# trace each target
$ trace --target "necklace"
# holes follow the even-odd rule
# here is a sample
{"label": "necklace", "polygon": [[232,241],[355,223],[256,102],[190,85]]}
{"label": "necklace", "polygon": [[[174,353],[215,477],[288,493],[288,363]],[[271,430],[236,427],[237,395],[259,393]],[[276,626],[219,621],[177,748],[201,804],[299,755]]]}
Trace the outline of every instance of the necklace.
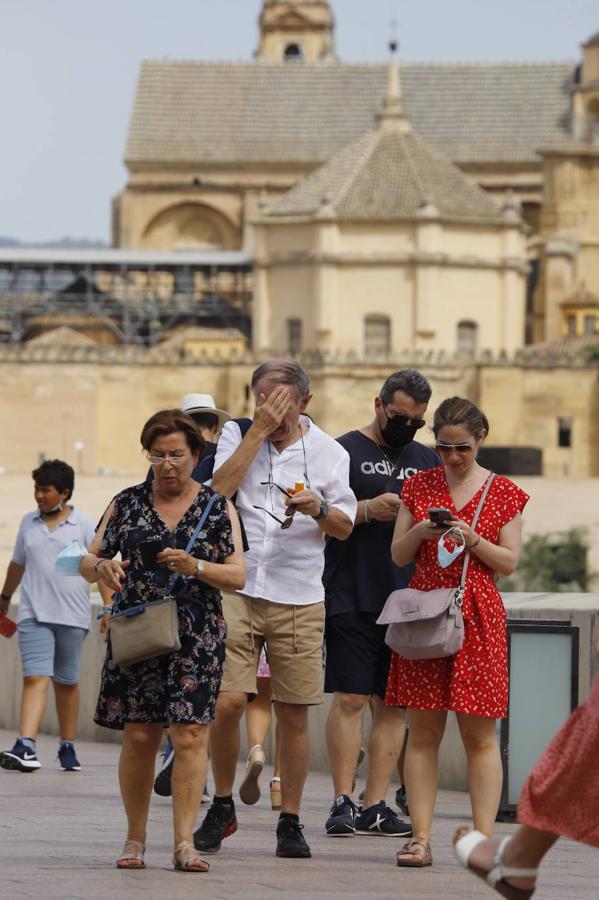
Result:
{"label": "necklace", "polygon": [[[269,459],[268,488],[271,508],[274,512],[273,491],[274,484],[273,479],[273,469],[271,443],[269,440],[267,444]],[[308,475],[307,466],[306,450],[305,445],[301,421],[299,421],[299,428],[303,459],[303,473],[305,486],[309,491],[311,488],[310,480]]]}
{"label": "necklace", "polygon": [[396,485],[396,475],[399,465],[407,446],[405,445],[399,449],[399,454],[394,462],[391,459],[381,444],[372,435],[372,439],[386,462],[388,466],[388,476],[384,486],[384,492],[387,492],[393,489]]}

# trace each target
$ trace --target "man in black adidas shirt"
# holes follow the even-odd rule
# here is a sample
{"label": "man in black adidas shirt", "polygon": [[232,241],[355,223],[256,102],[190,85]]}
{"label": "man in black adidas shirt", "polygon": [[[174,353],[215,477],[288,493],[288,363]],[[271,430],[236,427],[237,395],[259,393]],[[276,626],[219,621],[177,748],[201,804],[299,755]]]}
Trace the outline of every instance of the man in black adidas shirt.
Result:
{"label": "man in black adidas shirt", "polygon": [[[335,693],[327,724],[327,742],[336,798],[325,826],[331,837],[356,833],[410,836],[411,826],[401,821],[385,802],[390,779],[402,747],[404,735],[404,710],[383,704],[391,653],[384,642],[386,628],[375,623],[390,592],[407,586],[413,566],[398,567],[391,561],[390,548],[403,482],[418,471],[441,464],[435,451],[412,439],[425,422],[423,418],[432,391],[424,375],[408,368],[389,376],[374,403],[374,419],[368,426],[337,438],[350,455],[350,485],[359,502],[352,536],[347,541],[327,540],[323,578],[326,595],[326,663],[325,692]],[[373,700],[373,720],[368,752],[368,771],[362,812],[358,813],[352,799],[352,783],[361,740],[363,714],[371,696]]]}

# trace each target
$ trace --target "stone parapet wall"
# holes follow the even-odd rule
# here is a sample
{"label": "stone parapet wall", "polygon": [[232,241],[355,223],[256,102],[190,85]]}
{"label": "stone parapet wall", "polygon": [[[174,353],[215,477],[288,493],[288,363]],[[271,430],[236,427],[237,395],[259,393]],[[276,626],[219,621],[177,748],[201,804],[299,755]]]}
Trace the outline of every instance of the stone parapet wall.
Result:
{"label": "stone parapet wall", "polygon": [[[568,621],[579,629],[578,687],[580,704],[587,698],[593,679],[597,673],[597,663],[593,650],[593,634],[599,618],[599,594],[558,595],[521,594],[504,597],[509,618]],[[105,647],[96,618],[99,604],[95,602],[92,608],[93,628],[84,645],[81,675],[81,700],[78,733],[80,739],[107,741],[120,741],[121,733],[96,726],[92,721],[98,692]],[[0,728],[17,732],[21,690],[21,676],[17,640],[0,638],[4,643],[0,657],[0,682],[4,686],[0,696]],[[454,715],[451,715],[442,745],[440,760],[440,786],[447,789],[467,790],[467,778],[465,758]],[[330,769],[326,747],[325,728],[331,697],[327,694],[324,705],[310,708],[311,752],[310,769],[326,772]],[[42,724],[42,733],[57,734],[57,722],[51,696]],[[241,760],[247,752],[244,727]],[[272,761],[272,734],[266,748]],[[366,734],[370,718],[366,715]]]}

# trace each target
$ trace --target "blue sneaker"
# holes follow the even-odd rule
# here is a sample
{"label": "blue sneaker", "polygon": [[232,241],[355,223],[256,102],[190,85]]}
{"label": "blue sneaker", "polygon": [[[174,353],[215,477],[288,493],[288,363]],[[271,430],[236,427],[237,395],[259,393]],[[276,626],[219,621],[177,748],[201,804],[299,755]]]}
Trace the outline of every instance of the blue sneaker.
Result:
{"label": "blue sneaker", "polygon": [[0,753],[0,766],[5,769],[26,772],[32,772],[42,767],[38,759],[36,753],[18,739],[17,740],[12,750]]}
{"label": "blue sneaker", "polygon": [[356,816],[355,825],[356,834],[395,837],[412,837],[412,828],[410,824],[402,821],[390,807],[386,806],[384,800],[379,803],[363,810]]}
{"label": "blue sneaker", "polygon": [[325,829],[328,836],[352,836],[355,832],[356,807],[348,795],[340,795],[335,801],[331,808],[329,817],[325,824]]}
{"label": "blue sneaker", "polygon": [[171,782],[174,757],[174,749],[169,739],[166,744],[162,756],[162,762],[154,783],[154,792],[160,796],[169,797],[172,793],[172,787]]}
{"label": "blue sneaker", "polygon": [[76,755],[74,745],[72,742],[65,742],[60,745],[58,752],[58,758],[62,771],[80,771],[81,767]]}
{"label": "blue sneaker", "polygon": [[409,809],[407,801],[406,789],[404,785],[400,785],[396,792],[395,797],[395,802],[401,813],[406,816],[409,816]]}

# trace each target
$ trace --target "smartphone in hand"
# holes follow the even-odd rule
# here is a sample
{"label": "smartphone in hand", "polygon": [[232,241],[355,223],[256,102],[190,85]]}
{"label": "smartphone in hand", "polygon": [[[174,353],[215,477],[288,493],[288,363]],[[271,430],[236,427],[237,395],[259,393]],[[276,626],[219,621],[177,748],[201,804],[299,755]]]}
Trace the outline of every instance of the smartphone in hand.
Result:
{"label": "smartphone in hand", "polygon": [[0,613],[0,634],[7,638],[12,637],[15,633],[17,629],[17,626],[15,622],[2,613]]}
{"label": "smartphone in hand", "polygon": [[152,571],[160,571],[164,565],[156,561],[156,556],[164,548],[162,539],[153,539],[139,543],[138,548],[142,557],[142,563],[145,570]]}
{"label": "smartphone in hand", "polygon": [[444,527],[448,525],[449,521],[453,519],[454,517],[453,513],[445,508],[430,508],[428,511],[430,521],[439,527]]}

